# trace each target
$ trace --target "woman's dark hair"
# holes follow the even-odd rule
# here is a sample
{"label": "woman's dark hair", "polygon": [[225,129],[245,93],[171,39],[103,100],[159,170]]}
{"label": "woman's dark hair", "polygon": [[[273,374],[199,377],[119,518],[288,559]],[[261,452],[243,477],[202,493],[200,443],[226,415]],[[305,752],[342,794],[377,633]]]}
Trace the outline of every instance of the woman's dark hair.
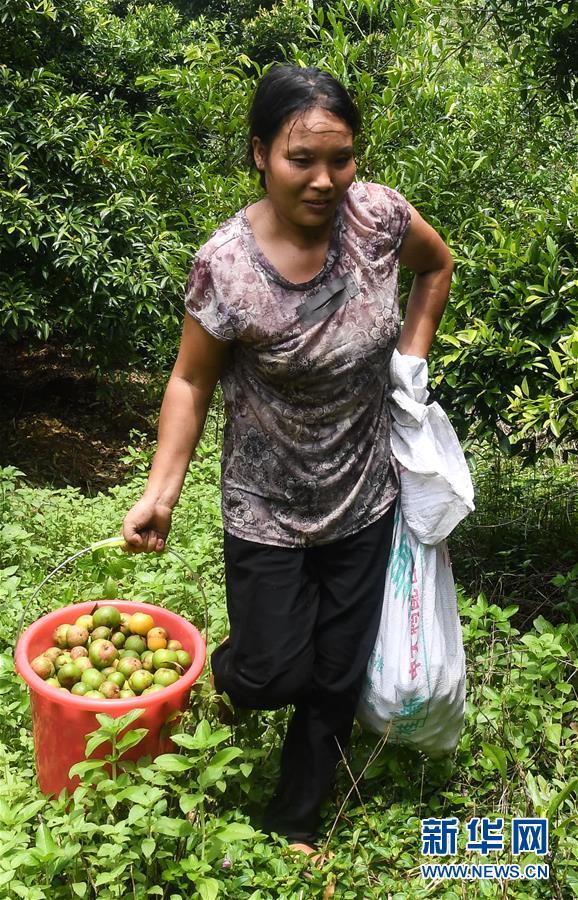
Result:
{"label": "woman's dark hair", "polygon": [[[304,68],[288,65],[275,65],[268,70],[257,86],[249,113],[249,137],[248,154],[250,165],[255,166],[252,144],[253,137],[259,137],[265,146],[269,147],[287,119],[298,113],[302,113],[314,107],[321,107],[347,122],[354,136],[360,131],[361,119],[358,108],[344,86],[330,74],[315,67]],[[264,172],[259,173],[261,186],[265,187]]]}

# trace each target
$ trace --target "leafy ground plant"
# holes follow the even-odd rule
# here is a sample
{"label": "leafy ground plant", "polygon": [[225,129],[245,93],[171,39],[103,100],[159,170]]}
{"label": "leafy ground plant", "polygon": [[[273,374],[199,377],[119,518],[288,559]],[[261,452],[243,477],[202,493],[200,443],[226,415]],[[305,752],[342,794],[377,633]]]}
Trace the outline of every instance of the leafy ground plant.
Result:
{"label": "leafy ground plant", "polygon": [[[357,727],[339,773],[336,794],[324,812],[323,833],[334,856],[320,870],[289,852],[283,839],[269,839],[260,830],[262,810],[274,787],[288,711],[246,713],[226,728],[218,721],[217,699],[204,673],[176,737],[174,752],[138,763],[124,761],[123,752],[141,737],[138,720],[101,718],[77,770],[83,781],[71,798],[45,799],[36,784],[27,690],[14,673],[11,653],[22,609],[49,566],[97,538],[117,531],[127,506],[142,490],[142,473],[108,494],[88,499],[73,491],[28,488],[23,474],[3,469],[0,477],[2,513],[0,640],[0,692],[5,713],[0,724],[0,897],[36,900],[143,898],[190,900],[225,897],[264,900],[321,898],[330,880],[336,878],[336,898],[362,899],[456,897],[566,898],[578,895],[578,810],[575,762],[578,736],[578,626],[569,614],[557,624],[546,615],[533,615],[521,628],[518,605],[460,590],[459,598],[468,666],[468,702],[464,732],[453,760],[431,762],[410,749],[394,747]],[[511,818],[546,815],[550,822],[550,881],[494,883],[424,882],[420,876],[420,819],[456,816],[462,825],[458,861],[475,861],[465,850],[464,823],[476,816]],[[99,551],[79,559],[77,567],[65,572],[26,621],[49,609],[94,595],[143,599],[167,606],[204,628],[204,602],[195,580],[171,557],[129,559],[118,551]],[[218,446],[210,436],[193,464],[175,519],[172,545],[181,549],[201,577],[208,606],[209,652],[226,632],[218,488]],[[104,764],[95,758],[106,740],[112,745]],[[508,842],[491,862],[509,861]],[[561,576],[570,600],[573,595],[568,576]]]}

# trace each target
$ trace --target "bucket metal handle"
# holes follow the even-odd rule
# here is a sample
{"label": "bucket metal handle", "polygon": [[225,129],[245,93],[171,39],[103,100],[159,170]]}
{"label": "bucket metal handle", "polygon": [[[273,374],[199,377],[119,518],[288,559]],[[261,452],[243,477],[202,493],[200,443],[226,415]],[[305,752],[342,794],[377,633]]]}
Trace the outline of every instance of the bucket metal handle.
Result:
{"label": "bucket metal handle", "polygon": [[[27,611],[45,584],[57,573],[67,565],[87,553],[99,549],[121,547],[125,544],[125,539],[120,535],[95,542],[71,555],[51,571],[36,588],[24,608],[18,626],[15,644],[16,645],[21,635],[23,626]],[[208,644],[208,604],[207,599],[200,576],[191,566],[184,556],[169,546],[165,546],[164,552],[168,552],[182,563],[188,570],[198,587],[204,602],[205,634],[205,643]]]}

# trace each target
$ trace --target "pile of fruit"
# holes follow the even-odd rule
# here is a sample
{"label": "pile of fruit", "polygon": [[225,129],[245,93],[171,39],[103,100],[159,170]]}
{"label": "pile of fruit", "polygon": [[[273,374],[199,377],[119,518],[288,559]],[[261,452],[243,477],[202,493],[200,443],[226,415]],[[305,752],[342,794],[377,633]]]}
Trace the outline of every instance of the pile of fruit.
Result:
{"label": "pile of fruit", "polygon": [[57,627],[52,636],[53,645],[29,663],[34,672],[48,684],[76,695],[99,699],[124,699],[159,691],[176,682],[191,663],[191,658],[179,641],[171,640],[165,628],[155,626],[152,616],[141,612],[132,614],[120,613],[114,606],[100,606],[90,615],[82,615],[72,624],[63,624]]}

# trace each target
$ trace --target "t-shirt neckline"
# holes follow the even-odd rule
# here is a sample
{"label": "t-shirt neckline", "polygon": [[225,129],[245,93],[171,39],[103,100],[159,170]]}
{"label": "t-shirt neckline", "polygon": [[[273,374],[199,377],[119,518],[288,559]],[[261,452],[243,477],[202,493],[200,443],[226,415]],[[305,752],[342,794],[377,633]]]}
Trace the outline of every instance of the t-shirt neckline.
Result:
{"label": "t-shirt neckline", "polygon": [[339,255],[341,242],[342,224],[341,202],[335,212],[329,246],[324,266],[312,279],[301,283],[296,283],[288,280],[281,274],[261,250],[255,238],[252,227],[246,212],[248,204],[240,210],[239,215],[246,248],[264,271],[276,282],[288,290],[306,291],[316,287],[322,282],[332,269]]}

